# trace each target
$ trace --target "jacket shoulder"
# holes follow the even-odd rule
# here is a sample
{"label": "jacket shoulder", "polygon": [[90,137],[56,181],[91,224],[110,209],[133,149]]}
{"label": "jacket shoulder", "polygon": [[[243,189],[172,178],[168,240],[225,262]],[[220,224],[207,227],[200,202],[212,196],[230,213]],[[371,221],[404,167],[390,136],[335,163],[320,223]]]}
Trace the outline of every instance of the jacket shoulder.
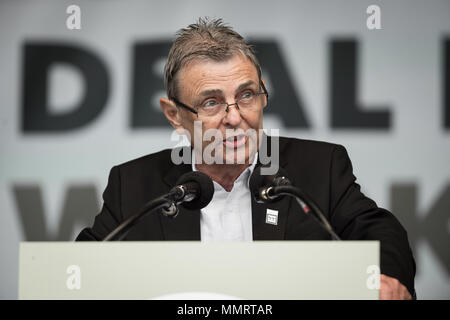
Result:
{"label": "jacket shoulder", "polygon": [[171,162],[171,155],[172,149],[166,149],[150,154],[134,159],[128,161],[117,165],[120,171],[131,171],[148,169],[155,170],[163,170],[170,167]]}
{"label": "jacket shoulder", "polygon": [[280,141],[280,154],[285,154],[291,156],[296,154],[305,157],[313,156],[315,157],[329,155],[337,148],[342,149],[346,149],[342,145],[323,141],[303,139],[287,137],[279,137]]}

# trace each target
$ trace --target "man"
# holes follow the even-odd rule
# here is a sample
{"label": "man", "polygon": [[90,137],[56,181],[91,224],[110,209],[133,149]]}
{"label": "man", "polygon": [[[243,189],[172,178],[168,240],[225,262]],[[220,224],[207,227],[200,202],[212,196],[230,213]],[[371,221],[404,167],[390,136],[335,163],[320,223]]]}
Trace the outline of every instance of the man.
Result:
{"label": "man", "polygon": [[[322,210],[336,233],[344,240],[381,240],[381,262],[380,299],[410,299],[414,293],[415,263],[409,246],[406,232],[395,217],[388,211],[377,207],[373,201],[362,194],[353,174],[350,160],[344,147],[334,144],[280,137],[278,141],[262,135],[263,111],[268,101],[268,94],[261,76],[261,69],[252,49],[241,36],[218,20],[200,19],[197,23],[179,31],[171,49],[165,67],[165,82],[168,98],[160,98],[161,108],[171,125],[179,132],[187,135],[194,149],[191,156],[189,148],[166,150],[114,167],[111,171],[108,184],[103,196],[104,204],[92,227],[83,230],[76,240],[100,240],[126,219],[137,212],[146,202],[168,191],[182,174],[197,170],[207,174],[214,182],[214,195],[212,201],[202,211],[182,209],[176,219],[157,214],[149,215],[131,230],[125,240],[191,240],[214,241],[291,240],[327,240],[331,237],[309,216],[301,213],[297,204],[288,198],[273,204],[258,204],[251,198],[248,181],[255,167],[261,165],[262,155],[268,152],[279,156],[278,163],[287,173],[290,180],[312,198]],[[279,213],[277,224],[265,223],[266,208],[276,209]],[[178,151],[184,159],[193,160],[174,165],[173,157]],[[207,132],[216,132],[215,139],[204,139]]]}

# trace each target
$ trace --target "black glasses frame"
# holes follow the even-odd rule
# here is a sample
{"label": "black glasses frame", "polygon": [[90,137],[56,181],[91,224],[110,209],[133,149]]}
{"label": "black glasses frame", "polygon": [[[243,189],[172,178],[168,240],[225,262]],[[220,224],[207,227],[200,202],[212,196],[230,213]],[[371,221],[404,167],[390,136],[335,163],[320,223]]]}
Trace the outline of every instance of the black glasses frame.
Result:
{"label": "black glasses frame", "polygon": [[[171,98],[170,100],[171,100],[181,107],[197,115],[198,118],[198,112],[193,108],[181,102],[175,98]],[[255,95],[258,95],[265,94],[267,99],[269,98],[268,92],[263,82],[260,79],[260,86],[262,87],[263,91],[263,92],[256,93]],[[227,111],[228,113],[228,107],[232,105],[236,105],[237,109],[239,109],[239,106],[237,102],[230,104],[227,103],[226,113]]]}

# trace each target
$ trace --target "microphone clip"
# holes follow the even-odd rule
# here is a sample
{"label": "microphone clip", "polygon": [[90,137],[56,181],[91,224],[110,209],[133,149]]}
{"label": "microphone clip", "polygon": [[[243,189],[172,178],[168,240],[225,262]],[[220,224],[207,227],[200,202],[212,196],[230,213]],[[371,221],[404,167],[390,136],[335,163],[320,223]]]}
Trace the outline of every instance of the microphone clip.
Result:
{"label": "microphone clip", "polygon": [[278,196],[274,194],[273,186],[271,186],[269,187],[260,189],[259,193],[260,197],[263,201],[260,202],[271,202],[277,198]]}
{"label": "microphone clip", "polygon": [[179,212],[177,204],[174,202],[172,201],[168,203],[168,205],[161,208],[161,211],[165,216],[173,219],[174,218],[178,215]]}

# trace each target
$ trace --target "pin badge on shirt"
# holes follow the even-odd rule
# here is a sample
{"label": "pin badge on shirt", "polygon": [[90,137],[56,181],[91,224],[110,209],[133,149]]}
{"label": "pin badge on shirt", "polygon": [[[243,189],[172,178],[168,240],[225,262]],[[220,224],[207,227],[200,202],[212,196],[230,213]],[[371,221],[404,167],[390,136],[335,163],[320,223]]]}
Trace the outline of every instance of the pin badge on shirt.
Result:
{"label": "pin badge on shirt", "polygon": [[278,221],[278,211],[270,209],[267,209],[266,214],[266,218],[265,222],[268,224],[277,225]]}

